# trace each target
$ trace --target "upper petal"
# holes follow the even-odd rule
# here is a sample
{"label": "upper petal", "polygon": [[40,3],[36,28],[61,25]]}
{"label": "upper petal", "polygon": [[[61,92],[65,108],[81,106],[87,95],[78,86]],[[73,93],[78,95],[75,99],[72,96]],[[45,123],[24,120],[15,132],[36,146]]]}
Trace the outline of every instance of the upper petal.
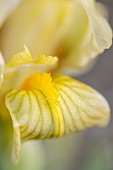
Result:
{"label": "upper petal", "polygon": [[[112,30],[108,22],[104,16],[103,14],[105,10],[104,10],[101,12],[99,11],[98,4],[95,0],[76,0],[80,5],[81,3],[81,12],[83,15],[80,20],[82,21],[78,24],[79,28],[79,33],[82,27],[83,31],[84,29],[84,34],[79,36],[80,38],[77,45],[76,44],[76,39],[72,37],[75,35],[76,25],[73,24],[73,26],[70,34],[70,38],[72,42],[71,47],[71,50],[69,54],[68,53],[68,57],[65,61],[65,66],[60,69],[65,73],[69,75],[73,75],[77,74],[82,73],[91,68],[90,66],[93,65],[94,59],[96,57],[106,49],[108,49],[112,44]],[[84,19],[84,25],[83,25],[80,27],[80,24],[81,23],[83,23],[83,20],[81,19]],[[70,46],[69,44],[67,48],[69,48]]]}
{"label": "upper petal", "polygon": [[[106,49],[109,48],[112,42],[112,31],[108,23],[101,13],[99,13],[98,8],[98,4],[93,0],[73,0],[69,1],[65,0],[59,1],[61,0],[48,0],[38,1],[34,2],[29,0],[23,0],[20,6],[18,6],[16,10],[9,17],[7,21],[3,26],[0,32],[0,37],[1,49],[5,55],[6,59],[21,48],[21,44],[27,44],[30,48],[34,56],[38,53],[43,52],[47,54],[51,54],[59,57],[59,61],[60,61],[58,66],[57,71],[61,71],[69,74],[76,74],[82,70],[85,66],[87,68],[89,63],[91,63],[95,57],[96,57]],[[12,40],[12,36],[14,37]]]}
{"label": "upper petal", "polygon": [[112,30],[106,19],[105,19],[97,9],[96,4],[94,0],[81,0],[81,2],[84,7],[89,18],[91,28],[93,35],[95,39],[95,43],[96,43],[101,53],[104,49],[108,49],[112,44]]}
{"label": "upper petal", "polygon": [[21,0],[10,0],[12,1],[8,0],[1,0],[0,3],[0,27],[1,27],[9,15],[13,10],[16,6]]}

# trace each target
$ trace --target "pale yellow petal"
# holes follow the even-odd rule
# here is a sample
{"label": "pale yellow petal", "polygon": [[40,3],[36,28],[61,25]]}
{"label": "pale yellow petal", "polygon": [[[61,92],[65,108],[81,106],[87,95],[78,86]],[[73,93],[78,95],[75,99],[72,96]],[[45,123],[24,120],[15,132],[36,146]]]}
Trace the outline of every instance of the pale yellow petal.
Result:
{"label": "pale yellow petal", "polygon": [[6,20],[10,14],[19,3],[21,0],[0,0],[0,28]]}
{"label": "pale yellow petal", "polygon": [[[72,42],[71,46],[71,50],[69,52],[67,59],[66,58],[64,67],[61,67],[61,71],[64,73],[72,75],[76,75],[83,72],[89,68],[91,67],[88,65],[93,65],[94,59],[106,49],[108,49],[112,44],[112,30],[108,22],[104,16],[106,13],[105,9],[100,11],[100,3],[98,8],[98,3],[93,0],[78,0],[78,3],[80,3],[82,7],[81,8],[81,12],[83,15],[80,20],[83,24],[82,18],[84,20],[84,24],[80,29],[82,28],[84,31],[82,36],[82,34],[79,36],[80,38],[77,44],[76,43],[76,39],[74,38],[73,37],[75,33],[74,31],[76,30],[76,24],[75,26],[73,25],[70,35],[70,38]],[[68,43],[67,50],[70,46]],[[79,32],[81,31],[78,28]],[[102,14],[105,13],[104,15]],[[80,27],[80,22],[79,25]],[[66,42],[65,40],[64,43]]]}
{"label": "pale yellow petal", "polygon": [[98,7],[98,3],[93,0],[50,0],[40,0],[33,2],[30,0],[23,0],[20,6],[10,15],[8,19],[2,28],[0,32],[0,39],[1,49],[3,52],[6,59],[10,58],[13,53],[20,50],[23,43],[27,45],[30,49],[33,55],[33,56],[37,56],[37,53],[44,53],[48,55],[59,56],[59,64],[56,71],[61,71],[60,72],[68,74],[72,72],[76,74],[81,71],[84,67],[88,67],[88,64],[92,63],[95,57],[96,57],[105,50],[109,48],[112,42],[112,31],[106,19],[104,18],[103,13],[105,13],[103,9],[99,13]]}
{"label": "pale yellow petal", "polygon": [[[57,88],[60,93],[60,96],[62,96],[62,100],[64,100],[67,104],[68,107],[69,105],[70,112],[71,112],[73,116],[71,117],[74,117],[74,112],[76,112],[75,121],[78,129],[89,127],[96,124],[99,125],[104,125],[108,123],[109,119],[109,115],[110,109],[108,104],[104,97],[96,91],[87,85],[71,78],[62,76],[60,76],[56,78],[55,77],[54,81]],[[77,122],[76,117],[78,113],[78,119],[81,121],[78,121],[78,125],[80,123],[84,123],[81,125],[83,126],[77,125]]]}
{"label": "pale yellow petal", "polygon": [[111,46],[112,42],[112,30],[110,26],[103,16],[99,12],[96,7],[96,4],[94,0],[81,0],[82,5],[83,3],[84,8],[86,11],[87,15],[88,15],[91,28],[95,41],[95,43],[96,43],[98,47],[100,52],[101,52],[105,49],[107,49]]}
{"label": "pale yellow petal", "polygon": [[[41,74],[37,73],[39,74],[33,76],[27,80],[21,90],[13,90],[9,92],[6,96],[5,102],[11,116],[13,124],[14,132],[14,139],[15,153],[17,157],[20,151],[21,145],[21,141],[24,141],[34,139],[42,139],[57,138],[69,134],[73,132],[79,131],[95,125],[104,126],[108,124],[110,115],[110,109],[108,104],[104,97],[100,94],[90,87],[80,82],[69,77],[61,76],[56,77],[52,80],[48,73]],[[47,89],[46,87],[47,84]]]}
{"label": "pale yellow petal", "polygon": [[[23,0],[19,6],[16,9],[9,17],[8,19],[4,25],[0,33],[1,36],[0,40],[1,44],[1,48],[4,53],[5,56],[8,60],[17,50],[18,52],[21,48],[22,44],[26,44],[30,48],[33,55],[34,56],[35,56],[39,53],[44,53],[48,55],[51,54],[53,55],[54,48],[56,48],[56,43],[58,43],[60,38],[65,35],[69,27],[68,25],[70,22],[70,14],[72,7],[73,4],[69,1],[63,0],[62,1],[58,0],[39,0],[34,2],[30,0]],[[7,51],[6,49],[7,46]]]}
{"label": "pale yellow petal", "polygon": [[58,57],[48,56],[47,57],[43,54],[39,54],[41,55],[35,60],[34,59],[34,63],[40,64],[44,64],[51,65],[57,63],[58,59]]}

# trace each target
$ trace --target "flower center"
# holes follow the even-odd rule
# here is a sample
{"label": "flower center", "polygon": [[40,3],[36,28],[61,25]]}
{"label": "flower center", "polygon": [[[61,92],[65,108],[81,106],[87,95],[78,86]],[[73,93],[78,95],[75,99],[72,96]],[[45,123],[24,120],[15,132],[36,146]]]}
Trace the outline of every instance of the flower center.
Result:
{"label": "flower center", "polygon": [[54,82],[52,80],[51,74],[49,73],[37,73],[33,75],[26,80],[22,87],[22,90],[27,90],[25,91],[32,90],[39,90],[45,95],[46,99],[51,101],[52,102],[54,106],[59,105],[59,101],[58,100],[59,94],[56,88],[55,87]]}

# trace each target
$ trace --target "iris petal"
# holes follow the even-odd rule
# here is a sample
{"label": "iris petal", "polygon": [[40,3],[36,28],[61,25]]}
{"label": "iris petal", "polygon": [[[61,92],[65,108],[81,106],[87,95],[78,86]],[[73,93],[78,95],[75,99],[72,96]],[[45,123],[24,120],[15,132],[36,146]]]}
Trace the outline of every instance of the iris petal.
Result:
{"label": "iris petal", "polygon": [[11,0],[13,1],[7,0],[1,0],[0,3],[0,27],[1,27],[9,15],[13,10],[19,3],[21,0]]}
{"label": "iris petal", "polygon": [[[29,86],[30,88],[22,90],[11,90],[6,96],[5,102],[8,109],[10,113],[12,119],[14,131],[14,145],[16,149],[15,152],[16,156],[18,156],[20,151],[21,145],[21,141],[24,141],[34,139],[43,139],[56,138],[67,135],[73,132],[79,131],[95,125],[104,126],[108,124],[110,115],[110,109],[108,104],[104,97],[96,91],[90,87],[78,81],[66,76],[58,76],[53,79],[49,86],[47,83],[49,82],[48,79],[41,81],[43,85],[43,81],[48,88],[45,90],[38,84],[36,79],[36,87],[32,83],[30,84],[34,86]],[[51,88],[53,91],[56,90],[57,94],[53,92],[53,97],[55,97],[57,102],[56,104],[53,104],[52,97],[48,95],[50,94]],[[45,73],[41,75],[43,76],[49,73]],[[29,80],[24,83],[28,83]],[[51,83],[53,87],[51,87]],[[50,75],[47,76],[50,77]],[[36,78],[36,74],[35,77]]]}
{"label": "iris petal", "polygon": [[64,73],[69,75],[81,73],[90,68],[88,65],[89,63],[93,63],[94,58],[104,51],[104,50],[109,48],[112,42],[112,31],[110,26],[107,21],[104,17],[103,14],[105,10],[98,10],[98,3],[94,0],[62,0],[62,2],[59,0],[45,0],[32,2],[31,0],[23,0],[19,6],[13,12],[8,18],[0,31],[0,39],[1,49],[7,61],[12,54],[21,49],[21,44],[27,44],[32,52],[33,55],[35,56],[39,53],[43,52],[47,54],[51,54],[59,57],[59,65],[55,71]]}
{"label": "iris petal", "polygon": [[87,1],[82,0],[81,2],[84,7],[89,18],[89,21],[91,25],[92,34],[93,34],[95,41],[95,42],[97,45],[99,52],[101,52],[105,49],[107,49],[111,46],[112,42],[112,32],[111,28],[108,23],[107,21],[96,8],[96,4],[94,0],[85,0]]}

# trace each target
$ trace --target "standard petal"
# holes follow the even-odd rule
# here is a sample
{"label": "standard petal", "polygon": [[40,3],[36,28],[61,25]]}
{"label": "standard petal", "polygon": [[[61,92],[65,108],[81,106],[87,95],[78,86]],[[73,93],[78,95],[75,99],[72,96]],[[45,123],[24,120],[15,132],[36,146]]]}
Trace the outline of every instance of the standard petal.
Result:
{"label": "standard petal", "polygon": [[108,49],[112,44],[112,30],[110,26],[103,16],[99,12],[96,8],[96,4],[94,0],[81,0],[82,5],[83,5],[85,10],[86,10],[87,15],[88,15],[91,28],[93,36],[94,36],[95,42],[96,43],[99,50],[101,53],[104,49]]}
{"label": "standard petal", "polygon": [[5,21],[8,17],[9,15],[21,0],[11,0],[13,1],[7,0],[1,0],[0,3],[0,28],[2,26]]}
{"label": "standard petal", "polygon": [[[5,102],[11,116],[13,124],[14,132],[14,144],[15,148],[16,156],[20,153],[21,141],[29,140],[34,139],[42,139],[57,138],[69,134],[73,132],[79,131],[95,125],[103,126],[108,124],[110,115],[110,109],[108,104],[104,97],[90,87],[80,82],[69,77],[61,76],[54,78],[53,82],[51,82],[51,77],[46,72],[42,75],[37,74],[41,78],[37,78],[35,74],[34,77],[36,84],[30,81],[33,81],[33,77],[29,78],[25,83],[23,87],[24,90],[13,90],[9,92],[6,96]],[[40,85],[39,80],[41,83]],[[47,84],[47,89],[46,87]]]}
{"label": "standard petal", "polygon": [[[59,64],[57,68],[56,72],[60,71],[67,74],[77,74],[82,70],[83,73],[84,71],[83,67],[87,68],[89,63],[92,63],[95,57],[96,57],[106,49],[109,48],[112,42],[112,31],[106,19],[102,16],[103,12],[99,13],[98,8],[98,4],[93,0],[73,0],[69,1],[65,0],[59,1],[61,0],[45,0],[41,1],[41,0],[35,2],[28,0],[23,0],[20,6],[10,15],[8,19],[1,29],[0,34],[1,38],[0,39],[1,49],[7,61],[10,56],[21,48],[21,44],[27,44],[30,48],[34,56],[38,53],[42,53],[51,54],[59,57]],[[100,11],[104,11],[103,9]],[[12,36],[14,37],[12,40]]]}
{"label": "standard petal", "polygon": [[[80,35],[78,43],[76,45],[76,38],[72,38],[75,34],[76,25],[73,25],[71,32],[69,34],[67,42],[71,39],[70,43],[71,44],[67,46],[67,49],[70,47],[72,47],[71,48],[70,52],[68,49],[67,51],[69,52],[68,55],[67,60],[66,58],[64,67],[61,68],[62,72],[69,75],[76,75],[84,72],[91,68],[90,65],[94,65],[93,64],[95,60],[94,59],[106,49],[108,49],[112,44],[112,30],[108,22],[105,17],[105,15],[107,15],[105,10],[101,5],[101,12],[100,9],[100,4],[99,4],[93,0],[76,0],[80,6],[81,3],[81,12],[83,15],[80,20],[82,21],[80,22],[85,24],[82,26],[81,27],[79,22],[79,24],[77,24],[80,28],[78,28],[78,29],[80,33],[80,29],[84,30],[83,34]],[[66,41],[66,39],[65,38],[64,45]],[[72,22],[74,23],[76,24],[76,22]],[[104,16],[103,14],[104,12]]]}

